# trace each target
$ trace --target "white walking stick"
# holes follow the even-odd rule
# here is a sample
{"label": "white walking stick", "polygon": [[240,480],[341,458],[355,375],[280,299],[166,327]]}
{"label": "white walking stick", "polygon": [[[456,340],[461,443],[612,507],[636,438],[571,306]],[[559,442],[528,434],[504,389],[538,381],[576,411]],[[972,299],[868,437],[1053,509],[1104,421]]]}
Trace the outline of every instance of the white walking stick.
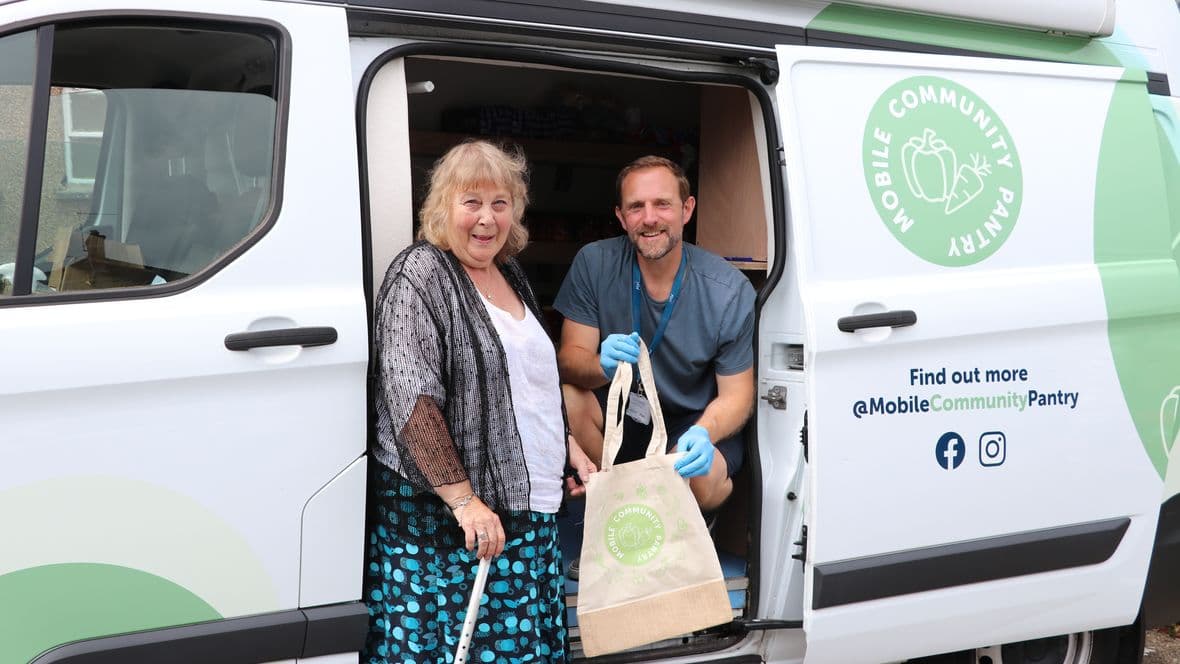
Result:
{"label": "white walking stick", "polygon": [[462,628],[461,637],[454,656],[454,664],[462,664],[466,663],[471,640],[473,636],[480,602],[484,592],[490,564],[490,559],[485,558],[480,560],[479,566],[468,604],[464,623]]}

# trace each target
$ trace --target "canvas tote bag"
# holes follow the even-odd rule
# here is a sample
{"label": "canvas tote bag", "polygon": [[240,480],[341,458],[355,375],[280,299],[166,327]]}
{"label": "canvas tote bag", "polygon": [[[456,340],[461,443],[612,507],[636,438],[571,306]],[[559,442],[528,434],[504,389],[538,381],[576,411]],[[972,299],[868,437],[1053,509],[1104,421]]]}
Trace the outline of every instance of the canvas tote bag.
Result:
{"label": "canvas tote bag", "polygon": [[619,363],[608,394],[602,468],[587,481],[586,511],[580,566],[577,614],[584,654],[590,657],[626,649],[732,621],[732,611],[718,557],[688,482],[675,471],[674,464],[683,454],[666,454],[667,438],[647,348],[640,340],[639,372],[652,414],[653,432],[644,458],[617,465],[611,463],[622,442],[622,425],[632,379],[631,364]]}

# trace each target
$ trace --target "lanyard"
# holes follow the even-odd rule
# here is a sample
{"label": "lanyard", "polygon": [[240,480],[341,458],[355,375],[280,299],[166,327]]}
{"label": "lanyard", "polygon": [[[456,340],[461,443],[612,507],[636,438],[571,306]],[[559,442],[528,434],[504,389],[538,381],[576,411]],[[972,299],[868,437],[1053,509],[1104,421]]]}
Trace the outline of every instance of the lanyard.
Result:
{"label": "lanyard", "polygon": [[[660,320],[649,347],[649,353],[654,355],[670,319],[681,288],[687,260],[687,252],[682,251],[682,258]],[[641,301],[643,297],[642,291],[643,287],[641,274],[638,265],[638,256],[635,256],[632,272],[633,278],[632,301],[633,327],[635,332],[641,335]]]}

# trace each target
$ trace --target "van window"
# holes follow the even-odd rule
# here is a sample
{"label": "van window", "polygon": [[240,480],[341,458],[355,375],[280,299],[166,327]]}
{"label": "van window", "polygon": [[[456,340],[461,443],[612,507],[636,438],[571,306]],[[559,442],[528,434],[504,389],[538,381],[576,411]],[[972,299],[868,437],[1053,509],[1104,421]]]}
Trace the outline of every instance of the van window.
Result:
{"label": "van window", "polygon": [[35,41],[32,31],[0,38],[0,297],[10,296],[24,189],[24,173],[28,147],[28,128],[32,105],[32,85],[35,67]]}
{"label": "van window", "polygon": [[[182,279],[216,262],[252,232],[269,209],[276,120],[276,52],[274,40],[263,35],[183,26],[65,24],[55,29],[44,160],[36,230],[33,294],[39,294],[160,285]],[[0,244],[0,262],[11,262],[4,249]]]}

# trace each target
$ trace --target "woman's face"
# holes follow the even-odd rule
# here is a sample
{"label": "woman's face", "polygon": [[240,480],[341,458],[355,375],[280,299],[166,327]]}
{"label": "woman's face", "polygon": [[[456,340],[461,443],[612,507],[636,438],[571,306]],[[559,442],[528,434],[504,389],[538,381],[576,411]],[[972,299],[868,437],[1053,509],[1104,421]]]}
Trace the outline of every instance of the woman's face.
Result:
{"label": "woman's face", "polygon": [[456,194],[452,203],[448,239],[452,251],[461,262],[470,267],[485,268],[491,265],[495,257],[507,241],[513,223],[513,205],[511,197],[507,189],[495,185],[485,184],[461,190]]}

